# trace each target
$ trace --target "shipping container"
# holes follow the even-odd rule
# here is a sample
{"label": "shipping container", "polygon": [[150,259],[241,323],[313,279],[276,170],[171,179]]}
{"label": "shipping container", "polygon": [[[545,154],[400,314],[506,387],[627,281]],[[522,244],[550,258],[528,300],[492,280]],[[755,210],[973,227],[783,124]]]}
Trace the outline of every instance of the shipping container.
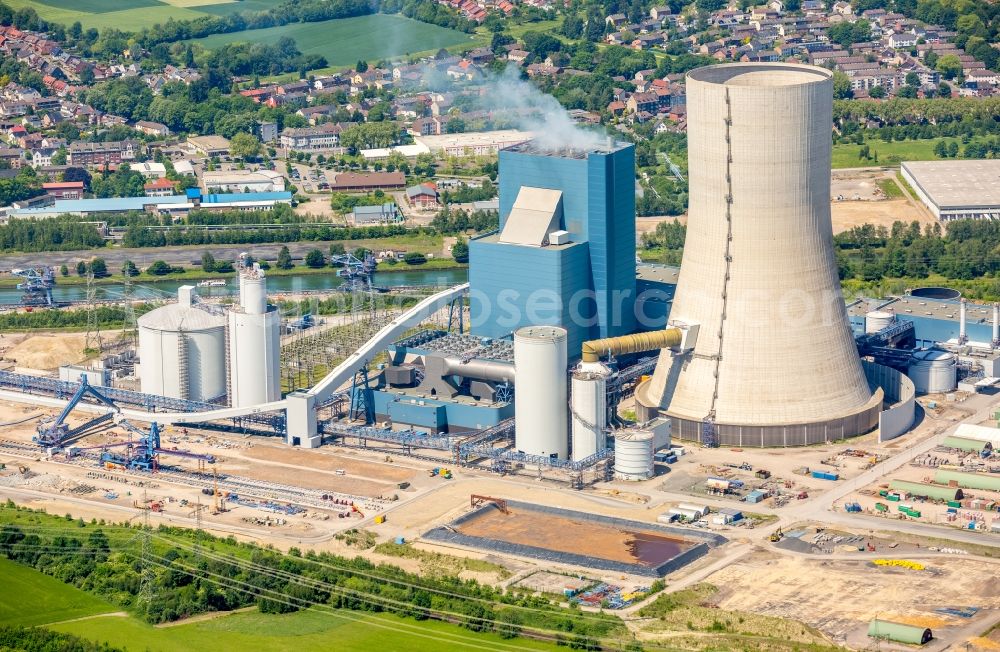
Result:
{"label": "shipping container", "polygon": [[835,481],[839,479],[839,474],[831,472],[823,471],[812,471],[811,475],[814,478]]}

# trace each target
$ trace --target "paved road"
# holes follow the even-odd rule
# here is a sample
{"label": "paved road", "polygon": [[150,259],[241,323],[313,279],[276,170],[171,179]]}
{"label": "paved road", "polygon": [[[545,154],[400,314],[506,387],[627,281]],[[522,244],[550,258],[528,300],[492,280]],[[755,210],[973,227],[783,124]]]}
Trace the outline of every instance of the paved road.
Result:
{"label": "paved road", "polygon": [[329,249],[330,240],[313,242],[227,245],[199,245],[151,248],[118,248],[23,254],[5,254],[0,257],[0,272],[7,272],[11,269],[43,265],[58,267],[64,264],[72,267],[81,260],[85,261],[97,256],[103,258],[111,269],[116,270],[128,259],[140,267],[144,267],[159,259],[171,264],[189,265],[200,262],[203,254],[209,251],[217,260],[235,260],[240,252],[247,252],[257,259],[275,260],[282,246],[288,246],[293,259],[301,259],[311,249],[319,249],[326,254]]}

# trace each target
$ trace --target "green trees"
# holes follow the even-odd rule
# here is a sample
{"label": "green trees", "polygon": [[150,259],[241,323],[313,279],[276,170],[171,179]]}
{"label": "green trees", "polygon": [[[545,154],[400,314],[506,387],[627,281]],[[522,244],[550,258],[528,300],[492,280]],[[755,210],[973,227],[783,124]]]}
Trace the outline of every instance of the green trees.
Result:
{"label": "green trees", "polygon": [[950,80],[962,74],[962,64],[959,58],[953,54],[947,54],[940,57],[937,61],[936,68],[944,78]]}
{"label": "green trees", "polygon": [[850,99],[853,95],[850,78],[844,73],[840,71],[833,71],[833,90],[835,99]]}
{"label": "green trees", "polygon": [[326,264],[326,260],[322,252],[318,249],[313,249],[306,253],[304,261],[307,266],[314,269],[323,268]]}
{"label": "green trees", "polygon": [[127,260],[123,263],[122,270],[122,275],[129,277],[133,277],[138,276],[140,272],[136,265],[131,260]]}
{"label": "green trees", "polygon": [[157,276],[161,276],[169,274],[173,271],[173,268],[163,260],[156,260],[147,269],[147,273]]}
{"label": "green trees", "polygon": [[403,259],[406,264],[411,265],[420,265],[426,263],[427,259],[425,255],[419,252],[409,252],[405,254]]}
{"label": "green trees", "polygon": [[463,263],[468,263],[469,259],[469,247],[467,241],[463,238],[460,237],[453,246],[451,251],[452,257],[456,262]]}
{"label": "green trees", "polygon": [[230,154],[234,157],[244,161],[257,158],[261,152],[261,143],[254,135],[247,133],[241,132],[234,135],[230,142]]}
{"label": "green trees", "polygon": [[279,269],[287,270],[292,268],[293,264],[290,252],[287,246],[282,246],[277,256],[276,267]]}
{"label": "green trees", "polygon": [[88,265],[88,271],[96,278],[103,278],[109,276],[105,259],[100,258],[93,258]]}
{"label": "green trees", "polygon": [[832,26],[828,31],[828,35],[831,41],[838,43],[848,49],[852,44],[866,41],[871,39],[871,27],[869,22],[865,20],[859,20],[854,23],[845,21]]}
{"label": "green trees", "polygon": [[87,264],[83,261],[79,261],[76,266],[76,271],[77,275],[81,277],[86,275],[87,271]]}

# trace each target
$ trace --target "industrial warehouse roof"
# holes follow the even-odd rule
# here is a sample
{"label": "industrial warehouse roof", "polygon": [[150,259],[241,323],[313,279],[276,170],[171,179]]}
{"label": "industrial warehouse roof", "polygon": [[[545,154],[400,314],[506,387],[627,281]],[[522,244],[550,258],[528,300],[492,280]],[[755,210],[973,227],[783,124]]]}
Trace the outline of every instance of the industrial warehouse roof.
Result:
{"label": "industrial warehouse roof", "polygon": [[[182,208],[191,200],[185,195],[172,195],[161,197],[136,197],[69,200],[58,200],[49,206],[36,207],[14,210],[11,215],[17,217],[30,217],[56,214],[107,213],[135,211],[142,211],[150,205]],[[244,204],[292,201],[292,194],[286,190],[282,192],[210,194],[202,197],[202,204],[216,207],[237,206]]]}
{"label": "industrial warehouse roof", "polygon": [[1000,207],[1000,160],[996,159],[983,160],[926,161],[904,162],[902,166],[925,194],[939,209],[945,210],[954,208],[991,206]]}
{"label": "industrial warehouse roof", "polygon": [[1000,447],[1000,429],[994,427],[969,424],[964,423],[959,425],[954,434],[958,437],[980,441],[989,442],[996,447]]}

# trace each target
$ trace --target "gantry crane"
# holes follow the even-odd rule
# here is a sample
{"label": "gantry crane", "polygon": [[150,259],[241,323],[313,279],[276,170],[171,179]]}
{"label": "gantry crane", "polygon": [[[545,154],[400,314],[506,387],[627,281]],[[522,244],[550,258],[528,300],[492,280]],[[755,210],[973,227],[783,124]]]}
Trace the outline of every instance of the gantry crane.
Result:
{"label": "gantry crane", "polygon": [[55,283],[55,273],[52,267],[42,267],[38,268],[16,269],[11,270],[12,275],[23,280],[15,286],[23,293],[22,304],[26,306],[50,306],[54,305],[52,294],[52,289]]}

